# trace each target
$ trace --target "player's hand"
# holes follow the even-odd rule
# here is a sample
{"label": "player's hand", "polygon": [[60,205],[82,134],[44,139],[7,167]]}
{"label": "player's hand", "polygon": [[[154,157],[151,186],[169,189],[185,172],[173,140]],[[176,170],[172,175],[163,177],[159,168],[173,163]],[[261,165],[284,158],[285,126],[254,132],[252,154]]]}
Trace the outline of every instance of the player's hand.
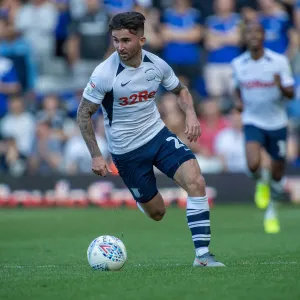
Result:
{"label": "player's hand", "polygon": [[201,127],[198,119],[195,113],[193,112],[194,113],[187,114],[186,117],[186,123],[185,134],[187,135],[187,139],[191,142],[196,142],[197,140],[201,135]]}
{"label": "player's hand", "polygon": [[276,86],[280,88],[281,86],[281,76],[279,74],[275,74],[274,77],[274,82],[276,85]]}
{"label": "player's hand", "polygon": [[108,166],[107,162],[105,160],[102,156],[98,156],[93,158],[92,159],[92,170],[95,174],[99,176],[103,176],[105,177],[109,171],[111,174],[111,171]]}

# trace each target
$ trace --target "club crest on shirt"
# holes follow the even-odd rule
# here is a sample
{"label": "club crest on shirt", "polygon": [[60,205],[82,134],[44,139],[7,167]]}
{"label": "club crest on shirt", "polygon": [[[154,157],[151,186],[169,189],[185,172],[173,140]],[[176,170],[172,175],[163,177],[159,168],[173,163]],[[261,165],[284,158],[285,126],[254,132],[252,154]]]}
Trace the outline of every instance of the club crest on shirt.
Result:
{"label": "club crest on shirt", "polygon": [[147,81],[151,81],[156,79],[157,73],[156,75],[155,69],[151,68],[150,68],[146,70],[145,73]]}
{"label": "club crest on shirt", "polygon": [[97,86],[95,84],[91,79],[87,85],[86,89],[85,89],[88,94],[92,94],[95,87]]}

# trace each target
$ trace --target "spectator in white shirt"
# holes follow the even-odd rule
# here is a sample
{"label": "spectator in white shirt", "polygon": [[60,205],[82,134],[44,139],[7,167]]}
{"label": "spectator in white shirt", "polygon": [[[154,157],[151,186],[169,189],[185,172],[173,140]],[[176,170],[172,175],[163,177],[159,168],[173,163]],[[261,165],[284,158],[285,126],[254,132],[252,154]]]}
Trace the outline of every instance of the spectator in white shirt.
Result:
{"label": "spectator in white shirt", "polygon": [[246,160],[245,149],[244,136],[243,132],[242,127],[241,115],[235,110],[233,110],[230,115],[231,126],[220,131],[216,137],[215,142],[215,153],[219,156],[223,163],[224,171],[231,172],[245,172],[247,168],[246,167]]}
{"label": "spectator in white shirt", "polygon": [[18,150],[25,156],[29,155],[31,151],[35,132],[35,121],[33,116],[29,113],[24,110],[24,102],[22,98],[17,96],[10,99],[9,104],[9,113],[5,115],[1,121],[0,126],[0,132],[3,137],[7,137],[14,138],[16,142]]}
{"label": "spectator in white shirt", "polygon": [[15,24],[17,30],[24,35],[25,39],[30,43],[36,56],[35,56],[38,61],[41,70],[42,66],[45,72],[45,65],[54,54],[55,44],[55,38],[54,31],[56,27],[58,16],[58,12],[55,6],[51,3],[46,0],[30,0],[28,4],[26,4],[20,9],[16,15]]}

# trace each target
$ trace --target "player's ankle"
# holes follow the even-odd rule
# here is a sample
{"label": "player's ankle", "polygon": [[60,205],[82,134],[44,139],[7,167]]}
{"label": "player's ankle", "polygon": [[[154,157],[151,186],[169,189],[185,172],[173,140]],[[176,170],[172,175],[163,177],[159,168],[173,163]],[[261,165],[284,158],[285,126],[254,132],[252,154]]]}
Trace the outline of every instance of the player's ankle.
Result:
{"label": "player's ankle", "polygon": [[206,246],[204,247],[200,247],[194,250],[196,250],[196,256],[198,256],[198,257],[203,255],[209,252],[209,248]]}

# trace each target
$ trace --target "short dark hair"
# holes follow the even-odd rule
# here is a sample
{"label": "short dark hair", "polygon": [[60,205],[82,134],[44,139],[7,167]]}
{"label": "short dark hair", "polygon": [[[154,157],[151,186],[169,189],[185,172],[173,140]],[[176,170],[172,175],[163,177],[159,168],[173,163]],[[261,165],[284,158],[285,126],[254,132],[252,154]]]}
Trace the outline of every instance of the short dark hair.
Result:
{"label": "short dark hair", "polygon": [[110,31],[115,30],[127,29],[128,30],[133,34],[135,34],[139,31],[143,31],[141,32],[144,33],[144,27],[145,19],[144,15],[138,12],[132,11],[130,12],[120,13],[115,15],[110,21],[109,24],[109,29]]}

